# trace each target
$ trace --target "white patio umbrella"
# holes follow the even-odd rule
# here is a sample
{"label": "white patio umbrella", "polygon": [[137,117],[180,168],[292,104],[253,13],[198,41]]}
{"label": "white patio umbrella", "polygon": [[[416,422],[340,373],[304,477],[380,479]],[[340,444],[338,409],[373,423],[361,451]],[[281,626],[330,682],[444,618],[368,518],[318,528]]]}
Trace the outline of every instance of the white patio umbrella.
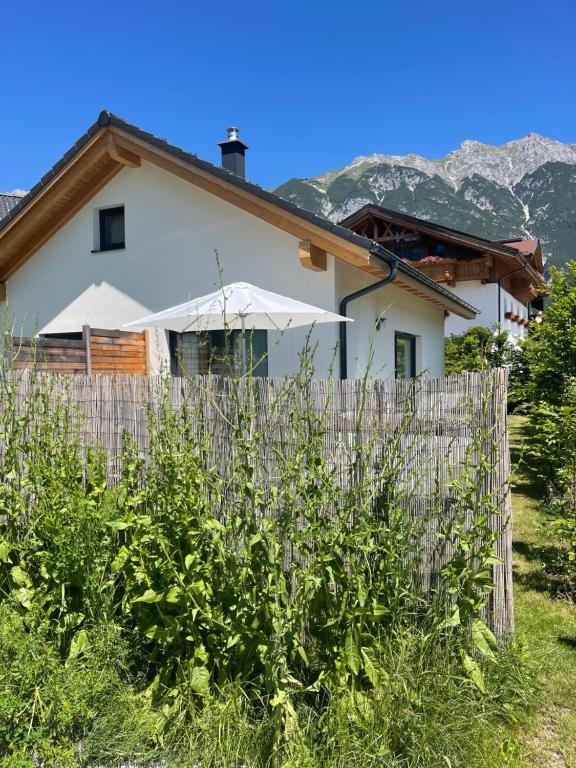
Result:
{"label": "white patio umbrella", "polygon": [[[155,327],[182,333],[188,331],[241,330],[243,335],[246,330],[276,330],[283,331],[288,328],[330,322],[353,322],[350,319],[317,307],[260,288],[245,282],[238,282],[224,286],[217,291],[133,321],[124,325],[123,328]],[[243,367],[245,371],[245,346],[243,342],[242,347]]]}

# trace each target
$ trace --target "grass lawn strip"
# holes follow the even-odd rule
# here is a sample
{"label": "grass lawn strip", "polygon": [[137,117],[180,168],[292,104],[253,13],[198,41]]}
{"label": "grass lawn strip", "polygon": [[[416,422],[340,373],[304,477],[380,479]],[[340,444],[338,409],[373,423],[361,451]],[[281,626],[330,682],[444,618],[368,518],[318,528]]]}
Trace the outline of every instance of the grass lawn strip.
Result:
{"label": "grass lawn strip", "polygon": [[550,543],[543,528],[546,519],[538,486],[531,477],[523,453],[523,426],[526,420],[514,415],[510,420],[511,449],[516,468],[512,492],[513,499],[515,600],[517,638],[524,644],[530,656],[534,658],[541,673],[542,707],[532,728],[524,733],[523,756],[525,765],[552,768],[576,768],[576,605],[553,595],[558,591],[558,582],[545,573],[546,553]]}

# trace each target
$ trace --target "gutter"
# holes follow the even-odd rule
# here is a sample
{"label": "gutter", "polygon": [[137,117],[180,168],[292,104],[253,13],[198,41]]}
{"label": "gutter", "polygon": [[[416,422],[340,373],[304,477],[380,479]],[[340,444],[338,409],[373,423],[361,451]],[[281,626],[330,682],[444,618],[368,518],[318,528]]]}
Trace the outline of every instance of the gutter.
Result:
{"label": "gutter", "polygon": [[[452,306],[450,311],[454,311],[462,317],[466,319],[472,319],[479,314],[479,310],[474,307],[460,297],[448,290],[442,285],[410,265],[409,263],[400,260],[398,266],[400,272],[432,290],[437,294],[441,294]],[[466,310],[468,314],[463,314],[453,309],[453,305],[457,305],[462,309]]]}
{"label": "gutter", "polygon": [[[395,255],[388,251],[378,244],[374,243],[369,247],[369,253],[387,264],[389,268],[389,273],[387,277],[379,281],[359,290],[349,294],[341,299],[339,307],[339,314],[347,318],[347,308],[349,303],[391,283],[395,280],[398,272],[399,260]],[[340,365],[340,379],[347,379],[347,322],[340,322],[339,335],[339,341],[340,353],[339,357]]]}

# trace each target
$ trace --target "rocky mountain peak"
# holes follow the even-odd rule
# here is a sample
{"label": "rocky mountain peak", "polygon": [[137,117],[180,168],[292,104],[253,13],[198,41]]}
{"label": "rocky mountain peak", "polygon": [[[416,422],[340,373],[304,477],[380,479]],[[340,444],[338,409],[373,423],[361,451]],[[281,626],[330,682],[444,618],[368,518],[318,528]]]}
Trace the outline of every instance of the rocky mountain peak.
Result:
{"label": "rocky mountain peak", "polygon": [[357,156],[346,166],[310,179],[293,179],[276,190],[282,197],[337,222],[367,203],[374,203],[489,238],[540,237],[549,263],[561,263],[568,258],[576,258],[576,144],[568,144],[531,132],[526,136],[498,146],[468,139],[441,159],[429,159],[417,154],[400,155],[370,154]]}

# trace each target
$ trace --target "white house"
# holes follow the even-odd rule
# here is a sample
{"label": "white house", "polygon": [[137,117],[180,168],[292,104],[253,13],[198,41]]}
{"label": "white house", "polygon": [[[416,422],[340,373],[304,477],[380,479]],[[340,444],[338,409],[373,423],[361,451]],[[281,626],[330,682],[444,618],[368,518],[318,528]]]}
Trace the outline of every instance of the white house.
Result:
{"label": "white house", "polygon": [[531,307],[536,308],[544,281],[541,249],[538,239],[493,241],[433,223],[426,220],[374,205],[367,204],[340,223],[355,232],[370,237],[424,274],[449,287],[454,294],[478,308],[479,316],[472,319],[452,313],[446,323],[446,334],[460,334],[473,324],[489,327],[499,325],[514,336],[523,337],[527,332]]}
{"label": "white house", "polygon": [[[306,212],[243,178],[245,147],[234,131],[222,145],[223,167],[214,166],[104,111],[98,120],[24,198],[11,208],[0,222],[0,290],[10,312],[28,333],[61,336],[79,333],[84,325],[112,329],[147,314],[214,290],[222,282],[245,281],[338,313],[344,309],[356,322],[346,324],[346,353],[336,365],[344,376],[356,377],[366,368],[372,343],[374,376],[442,375],[445,316],[472,321],[477,311],[467,302],[370,239]],[[259,339],[260,348],[268,346],[268,375],[280,376],[294,371],[307,330],[297,329]],[[318,340],[317,375],[327,375],[339,337],[340,326],[324,325],[313,329],[313,339]],[[175,341],[163,332],[155,334],[153,361],[155,369],[171,360]],[[200,368],[197,338],[175,340],[188,352],[190,368]],[[203,342],[217,346],[221,341],[215,336]],[[356,298],[349,295],[371,287]]]}

